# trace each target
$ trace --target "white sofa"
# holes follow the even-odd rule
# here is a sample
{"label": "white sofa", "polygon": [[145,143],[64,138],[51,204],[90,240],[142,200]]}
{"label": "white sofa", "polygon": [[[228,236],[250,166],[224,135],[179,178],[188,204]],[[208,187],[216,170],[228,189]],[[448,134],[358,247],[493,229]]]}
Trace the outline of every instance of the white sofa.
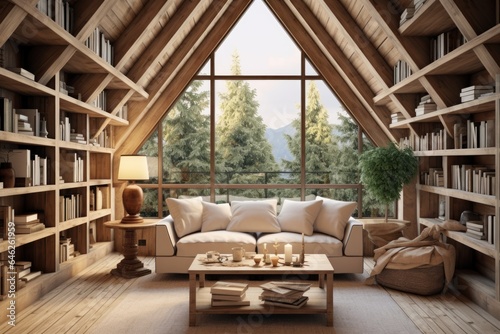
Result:
{"label": "white sofa", "polygon": [[[278,253],[284,254],[284,244],[291,243],[293,254],[299,254],[302,247],[302,233],[304,233],[305,254],[327,254],[336,273],[363,273],[363,228],[360,222],[350,216],[356,204],[318,197],[315,201],[293,202],[285,202],[279,214],[272,212],[273,203],[271,199],[271,209],[258,215],[264,201],[244,202],[233,202],[223,206],[198,200],[202,203],[201,222],[199,222],[199,204],[195,199],[170,201],[169,206],[171,214],[156,224],[156,248],[155,267],[156,273],[186,273],[196,254],[201,254],[211,251],[217,251],[223,254],[231,254],[233,247],[241,246],[247,251],[255,251],[262,254],[266,243],[268,252],[274,253],[273,243],[279,243]],[[198,207],[193,209],[192,204]]]}

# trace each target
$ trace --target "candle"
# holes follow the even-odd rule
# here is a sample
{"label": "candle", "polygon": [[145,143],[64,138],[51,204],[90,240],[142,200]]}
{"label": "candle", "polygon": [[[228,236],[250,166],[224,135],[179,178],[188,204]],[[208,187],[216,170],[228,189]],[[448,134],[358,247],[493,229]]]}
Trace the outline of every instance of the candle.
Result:
{"label": "candle", "polygon": [[267,243],[264,243],[264,250],[267,250]]}
{"label": "candle", "polygon": [[290,264],[292,260],[292,246],[291,244],[287,244],[284,246],[285,252],[285,262],[286,264]]}

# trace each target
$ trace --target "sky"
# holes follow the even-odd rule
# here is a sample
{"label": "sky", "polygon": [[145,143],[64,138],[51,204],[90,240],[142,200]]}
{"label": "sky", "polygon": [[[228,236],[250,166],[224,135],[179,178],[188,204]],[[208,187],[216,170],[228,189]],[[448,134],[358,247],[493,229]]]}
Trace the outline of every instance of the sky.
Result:
{"label": "sky", "polygon": [[[216,74],[230,74],[230,67],[232,63],[232,56],[236,49],[239,55],[242,74],[287,74],[296,75],[300,74],[300,51],[288,34],[264,3],[259,0],[254,1],[217,50],[215,68]],[[260,104],[259,110],[265,124],[271,128],[279,128],[288,124],[299,115],[300,91],[300,83],[296,81],[252,81],[247,81],[252,88],[257,90],[257,98]],[[331,123],[337,123],[336,116],[338,112],[343,112],[341,105],[329,88],[323,82],[316,81],[320,94],[322,103],[329,112]],[[317,74],[312,66],[308,66],[306,74]],[[216,89],[225,91],[225,84],[219,84]],[[219,104],[217,93],[216,102],[217,109]]]}

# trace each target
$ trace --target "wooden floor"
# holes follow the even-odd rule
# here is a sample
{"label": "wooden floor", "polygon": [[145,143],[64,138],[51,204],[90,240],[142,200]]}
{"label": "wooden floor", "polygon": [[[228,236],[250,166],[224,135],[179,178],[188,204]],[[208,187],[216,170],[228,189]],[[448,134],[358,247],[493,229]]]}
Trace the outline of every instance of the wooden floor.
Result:
{"label": "wooden floor", "polygon": [[[121,258],[120,254],[112,253],[66,282],[17,315],[16,327],[12,327],[5,323],[0,326],[0,333],[88,333],[104,313],[115,303],[119,303],[123,296],[134,289],[134,283],[137,279],[124,280],[109,274],[110,269],[114,268]],[[402,293],[394,290],[387,289],[387,291],[400,307],[423,333],[500,333],[500,322],[473,303],[455,293],[426,297]],[[373,265],[373,260],[368,257],[365,261],[365,273],[370,271]],[[150,257],[143,259],[147,267],[154,269],[154,259]]]}

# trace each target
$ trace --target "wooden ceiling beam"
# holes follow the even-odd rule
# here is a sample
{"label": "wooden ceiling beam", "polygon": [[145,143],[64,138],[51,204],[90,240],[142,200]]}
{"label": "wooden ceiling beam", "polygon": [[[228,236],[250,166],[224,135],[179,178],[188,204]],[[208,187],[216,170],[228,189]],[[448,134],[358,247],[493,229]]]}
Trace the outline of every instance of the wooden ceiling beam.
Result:
{"label": "wooden ceiling beam", "polygon": [[415,72],[427,65],[429,61],[428,47],[428,41],[422,38],[402,36],[398,31],[400,18],[399,15],[388,1],[384,0],[359,0],[370,14],[393,44],[401,56],[408,64],[411,68],[413,72]]}
{"label": "wooden ceiling beam", "polygon": [[[343,37],[347,39],[349,43],[356,51],[368,68],[372,76],[376,78],[387,87],[392,86],[393,82],[393,68],[388,64],[355,21],[350,15],[340,1],[336,0],[324,0],[324,3],[329,10],[327,10],[330,19],[334,20],[336,27],[341,30]],[[297,1],[293,0],[294,6]]]}
{"label": "wooden ceiling beam", "polygon": [[147,2],[140,12],[128,26],[114,43],[114,53],[115,67],[120,70],[128,62],[130,57],[137,51],[144,38],[153,27],[158,24],[159,19],[166,13],[168,9],[172,7],[175,2],[166,0],[156,0]]}
{"label": "wooden ceiling beam", "polygon": [[[0,42],[0,46],[3,46],[25,18],[28,13],[16,5],[11,3],[6,3],[3,9],[0,14],[0,31],[2,31]],[[32,5],[36,4],[38,0],[30,0],[29,4]]]}
{"label": "wooden ceiling beam", "polygon": [[76,52],[76,48],[70,45],[65,46],[33,46],[28,54],[30,60],[30,64],[36,64],[36,69],[34,72],[37,82],[43,85],[47,85],[52,78],[60,71]]}
{"label": "wooden ceiling beam", "polygon": [[[278,0],[266,0],[276,15],[297,43],[322,75],[330,87],[336,94],[372,140],[378,144],[385,144],[390,140],[396,140],[393,135],[377,115],[376,110],[381,114],[387,114],[386,110],[373,104],[374,94],[342,51],[307,6],[303,7],[297,2],[291,1],[293,5],[297,4],[299,8],[295,8],[299,14],[309,26],[311,33],[300,23],[290,7]],[[387,115],[387,125],[389,121],[389,115]]]}
{"label": "wooden ceiling beam", "polygon": [[86,40],[100,23],[103,18],[107,15],[109,10],[116,4],[116,0],[88,0],[84,1],[76,1],[74,4],[74,11],[79,14],[75,16],[74,29],[75,38],[83,42]]}
{"label": "wooden ceiling beam", "polygon": [[[115,129],[117,154],[122,154],[134,152],[139,148],[143,141],[148,138],[143,135],[151,133],[153,124],[157,124],[174,103],[209,57],[251,2],[251,0],[238,0],[225,4],[218,1],[210,6],[193,29],[186,37],[183,42],[164,66],[150,86],[150,98],[146,101],[133,102],[129,108],[129,114],[131,107],[135,109],[144,110],[139,119],[134,119],[128,128]],[[214,18],[218,18],[214,25]],[[169,94],[163,94],[165,90]],[[131,141],[130,138],[137,138]]]}
{"label": "wooden ceiling beam", "polygon": [[[174,14],[161,31],[154,39],[134,65],[128,72],[127,76],[139,84],[146,78],[151,68],[159,63],[163,58],[168,49],[167,47],[172,41],[173,36],[180,31],[183,26],[189,24],[188,19],[195,12],[195,8],[199,5],[199,1],[184,1],[179,7]],[[215,4],[210,7],[212,7],[219,4]]]}

